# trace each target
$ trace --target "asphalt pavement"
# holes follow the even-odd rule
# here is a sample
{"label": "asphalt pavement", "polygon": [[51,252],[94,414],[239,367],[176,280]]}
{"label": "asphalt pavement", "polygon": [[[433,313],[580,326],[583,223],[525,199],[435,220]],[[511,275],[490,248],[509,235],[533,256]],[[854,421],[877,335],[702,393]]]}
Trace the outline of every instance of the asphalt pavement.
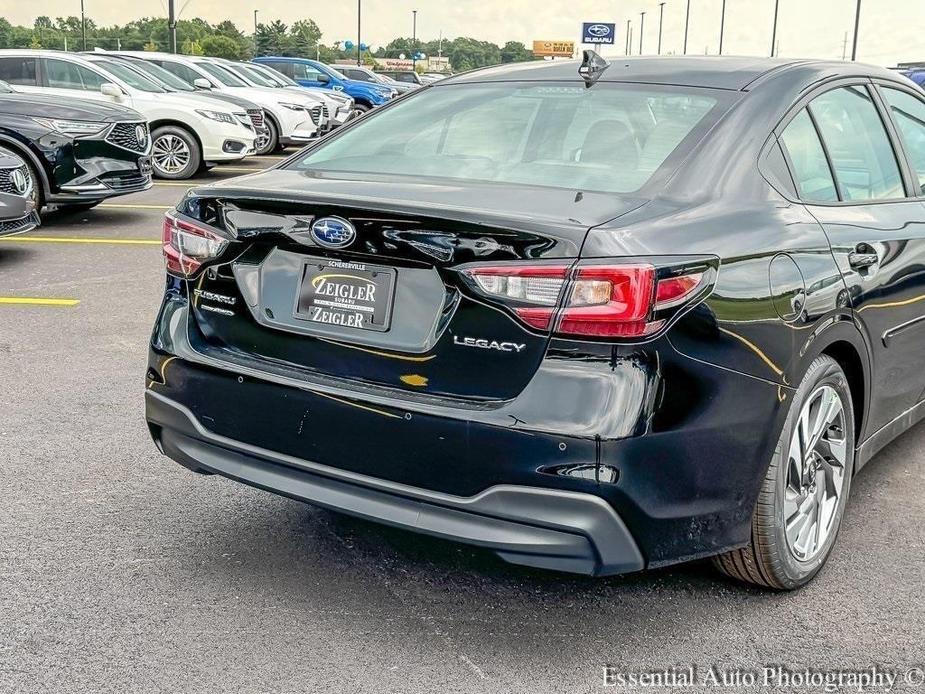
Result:
{"label": "asphalt pavement", "polygon": [[[828,567],[805,589],[787,594],[761,592],[722,579],[705,561],[621,578],[588,579],[509,566],[489,553],[347,518],[216,477],[196,476],[156,453],[142,416],[146,346],[165,280],[159,245],[160,218],[194,182],[156,186],[77,215],[51,213],[44,227],[0,245],[0,692],[403,692],[604,692],[603,667],[634,674],[675,666],[757,674],[755,683],[741,680],[735,691],[823,691],[762,680],[765,664],[824,672],[896,667],[902,673],[925,662],[925,424],[890,445],[856,478],[842,534]],[[279,160],[266,156],[204,174],[201,181],[237,175]],[[891,691],[921,691],[910,682],[897,681]],[[59,302],[22,304],[16,298]],[[692,691],[676,686],[652,691]]]}

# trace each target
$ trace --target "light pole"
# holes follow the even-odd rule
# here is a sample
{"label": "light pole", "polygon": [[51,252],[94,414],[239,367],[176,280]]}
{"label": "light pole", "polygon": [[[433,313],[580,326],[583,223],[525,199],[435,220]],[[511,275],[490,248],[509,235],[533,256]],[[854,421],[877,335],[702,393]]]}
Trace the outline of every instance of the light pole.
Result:
{"label": "light pole", "polygon": [[360,49],[361,41],[361,8],[362,0],[358,0],[358,6],[357,29],[357,65],[361,67],[361,47]]}
{"label": "light pole", "polygon": [[81,0],[81,20],[82,42],[82,47],[85,52],[87,49],[86,28],[86,24],[84,8],[84,0]]}
{"label": "light pole", "polygon": [[661,54],[662,34],[662,30],[663,14],[665,2],[659,2],[659,20],[658,41],[657,54],[660,55]]}
{"label": "light pole", "polygon": [[725,14],[726,0],[722,0],[721,16],[721,20],[719,42],[719,55],[722,55],[723,51],[724,25]]}
{"label": "light pole", "polygon": [[413,18],[413,27],[412,50],[412,67],[413,71],[416,71],[416,57],[417,53],[416,48],[416,26],[417,10],[412,10]]}
{"label": "light pole", "polygon": [[627,20],[626,25],[625,53],[625,55],[630,55],[630,34],[631,20]]}
{"label": "light pole", "polygon": [[856,9],[856,14],[852,50],[851,60],[856,61],[859,27],[860,14],[861,4],[861,0],[857,0]]}
{"label": "light pole", "polygon": [[775,7],[774,12],[772,32],[771,51],[770,56],[775,57],[776,34],[778,18],[779,0],[775,0]]}
{"label": "light pole", "polygon": [[690,0],[687,0],[686,9],[685,26],[684,33],[683,50],[683,54],[687,55],[688,35],[689,22],[690,6]]}
{"label": "light pole", "polygon": [[254,8],[253,12],[254,24],[254,53],[256,57],[259,53],[258,48],[258,43],[257,39],[258,31],[258,10]]}
{"label": "light pole", "polygon": [[644,24],[644,19],[646,12],[640,12],[641,21],[640,25],[639,42],[639,55],[642,55],[643,51]]}

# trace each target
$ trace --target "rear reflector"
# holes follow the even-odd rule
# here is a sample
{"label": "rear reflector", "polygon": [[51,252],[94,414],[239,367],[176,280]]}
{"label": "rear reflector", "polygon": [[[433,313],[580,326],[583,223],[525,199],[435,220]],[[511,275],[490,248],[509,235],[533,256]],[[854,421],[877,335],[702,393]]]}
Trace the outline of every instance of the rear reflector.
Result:
{"label": "rear reflector", "polygon": [[194,275],[204,262],[218,256],[229,242],[209,229],[193,222],[180,219],[170,213],[166,213],[162,231],[162,246],[167,272],[184,277]]}
{"label": "rear reflector", "polygon": [[666,323],[664,312],[680,307],[700,293],[704,272],[677,275],[658,279],[658,272],[653,265],[645,263],[630,264],[579,264],[574,267],[563,265],[504,265],[468,267],[462,272],[482,294],[505,304],[524,323],[532,328],[568,336],[615,338],[636,338],[649,336],[661,329]]}

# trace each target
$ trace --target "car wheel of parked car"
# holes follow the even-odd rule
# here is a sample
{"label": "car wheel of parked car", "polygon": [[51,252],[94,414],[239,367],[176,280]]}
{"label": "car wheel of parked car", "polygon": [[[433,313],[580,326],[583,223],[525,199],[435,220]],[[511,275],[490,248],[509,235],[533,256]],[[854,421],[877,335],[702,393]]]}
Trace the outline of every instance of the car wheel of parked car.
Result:
{"label": "car wheel of parked car", "polygon": [[370,107],[364,104],[359,103],[355,103],[353,110],[353,119],[361,116],[370,110]]}
{"label": "car wheel of parked car", "polygon": [[35,209],[40,212],[44,203],[44,199],[42,183],[40,178],[37,174],[33,164],[24,157],[22,157],[25,162],[28,175],[30,179],[29,184],[30,188],[29,197],[35,205]]}
{"label": "car wheel of parked car", "polygon": [[822,568],[834,545],[847,502],[852,478],[855,438],[853,409],[850,389],[844,371],[832,358],[822,355],[812,363],[792,402],[783,432],[764,480],[753,517],[751,538],[747,547],[717,556],[713,562],[723,573],[742,581],[765,587],[790,590],[806,584]]}
{"label": "car wheel of parked car", "polygon": [[200,168],[202,161],[202,154],[197,141],[190,133],[181,128],[173,126],[163,126],[154,130],[151,159],[155,177],[169,179],[187,179],[193,176]]}
{"label": "car wheel of parked car", "polygon": [[256,154],[261,155],[271,154],[279,148],[279,132],[274,122],[269,117],[264,121],[268,131],[266,136],[259,139],[255,144]]}

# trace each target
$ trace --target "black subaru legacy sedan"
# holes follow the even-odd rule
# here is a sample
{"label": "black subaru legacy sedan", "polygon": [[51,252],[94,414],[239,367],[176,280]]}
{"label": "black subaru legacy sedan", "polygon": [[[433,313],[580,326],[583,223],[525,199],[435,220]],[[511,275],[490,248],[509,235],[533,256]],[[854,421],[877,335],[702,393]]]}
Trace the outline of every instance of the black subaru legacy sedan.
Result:
{"label": "black subaru legacy sedan", "polygon": [[855,474],[885,444],[925,415],[925,103],[922,92],[893,72],[855,64],[734,58],[630,58],[609,64],[591,52],[580,62],[533,63],[489,68],[449,78],[375,112],[267,171],[191,191],[163,223],[167,287],[151,342],[146,394],[147,421],[158,449],[184,466],[383,523],[488,548],[512,563],[597,575],[630,572],[706,556],[731,577],[770,588],[791,589],[810,581],[831,554]]}
{"label": "black subaru legacy sedan", "polygon": [[17,93],[5,82],[0,81],[0,145],[15,152],[27,162],[33,201],[38,210],[47,205],[77,210],[90,208],[109,198],[151,188],[150,137],[147,121],[138,112],[124,107],[85,100]]}

